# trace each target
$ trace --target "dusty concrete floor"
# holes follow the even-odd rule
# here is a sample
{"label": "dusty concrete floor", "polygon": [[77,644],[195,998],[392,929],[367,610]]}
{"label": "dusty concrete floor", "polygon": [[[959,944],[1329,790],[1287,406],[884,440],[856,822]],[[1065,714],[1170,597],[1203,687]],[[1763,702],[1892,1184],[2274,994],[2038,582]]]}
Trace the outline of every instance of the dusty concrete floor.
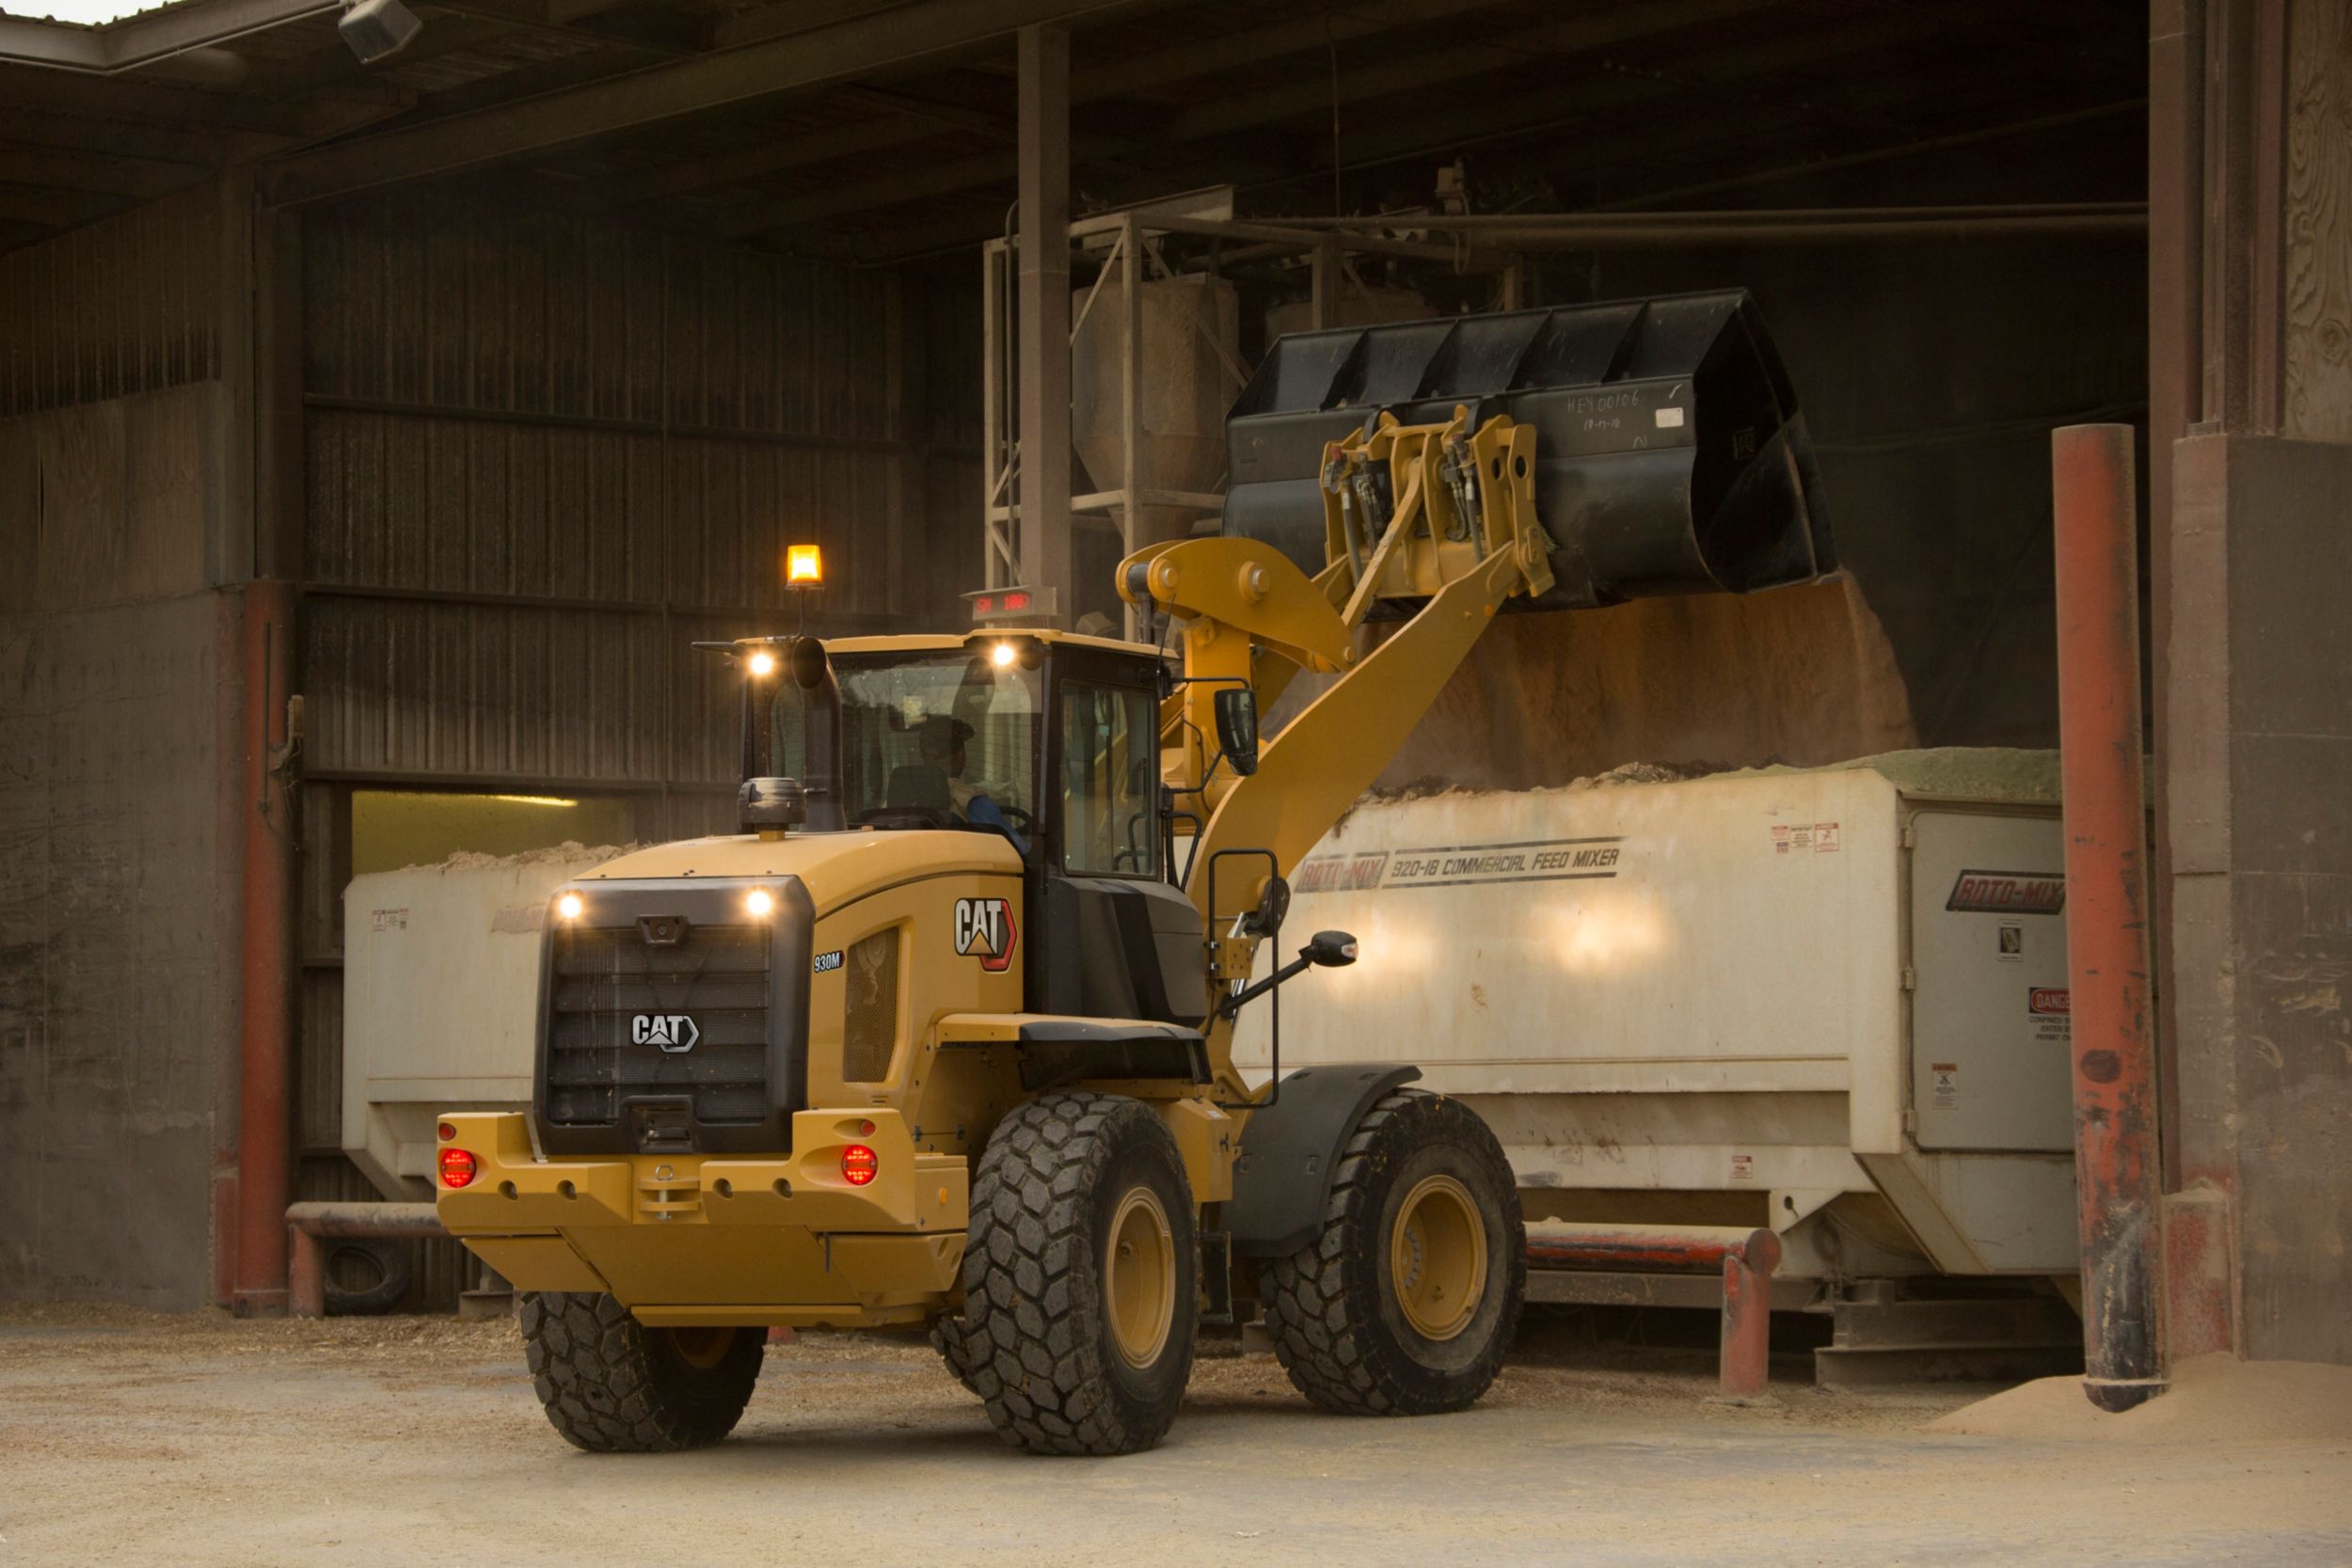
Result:
{"label": "dusty concrete floor", "polygon": [[1678,1564],[1721,1557],[1788,1563],[2352,1564],[2352,1442],[2024,1442],[1919,1432],[1959,1397],[1823,1395],[1789,1376],[1771,1409],[1713,1405],[1703,1357],[1582,1352],[1542,1335],[1473,1413],[1419,1421],[1354,1421],[1317,1415],[1294,1395],[1270,1356],[1202,1361],[1184,1417],[1163,1449],[1125,1461],[1039,1461],[1003,1448],[923,1345],[823,1336],[771,1350],[759,1392],[735,1439],[714,1451],[650,1459],[576,1454],[543,1425],[509,1325],[399,1319],[253,1324],[103,1311],[16,1309],[0,1318],[0,1563],[236,1564],[644,1564],[674,1568],[723,1562],[1120,1564]]}

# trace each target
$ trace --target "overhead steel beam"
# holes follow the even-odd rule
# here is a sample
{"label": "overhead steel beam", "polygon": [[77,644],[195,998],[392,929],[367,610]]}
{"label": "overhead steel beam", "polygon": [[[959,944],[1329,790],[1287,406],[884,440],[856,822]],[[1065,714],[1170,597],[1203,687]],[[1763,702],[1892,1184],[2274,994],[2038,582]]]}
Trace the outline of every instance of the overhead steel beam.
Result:
{"label": "overhead steel beam", "polygon": [[79,115],[170,126],[250,131],[286,139],[330,134],[345,128],[334,107],[318,103],[279,103],[142,78],[107,80],[0,60],[0,103],[8,109]]}
{"label": "overhead steel beam", "polygon": [[[339,39],[326,47],[288,57],[250,61],[246,90],[293,96],[368,80],[367,69]],[[426,29],[399,53],[396,63],[403,71],[447,55],[476,47],[516,31],[514,24],[426,9],[421,2],[415,8],[425,14]]]}
{"label": "overhead steel beam", "polygon": [[[154,125],[111,119],[87,118],[81,114],[0,106],[0,139],[31,147],[59,150],[64,156],[87,151],[138,159],[155,158],[161,139]],[[184,126],[172,129],[164,154],[190,166],[215,167],[260,155],[282,144],[282,139],[264,135]]]}
{"label": "overhead steel beam", "polygon": [[780,3],[754,6],[718,20],[713,42],[716,48],[729,49],[785,36],[792,36],[891,8],[903,0],[784,0]]}
{"label": "overhead steel beam", "polygon": [[542,153],[633,128],[747,101],[848,80],[897,61],[975,45],[1033,24],[1065,21],[1110,8],[1121,0],[915,0],[908,5],[735,50],[634,71],[619,77],[280,159],[265,166],[262,182],[266,200],[280,205],[308,202]]}
{"label": "overhead steel beam", "polygon": [[97,27],[72,26],[0,15],[0,59],[87,73],[115,74],[171,56],[217,45],[290,22],[338,10],[340,0],[202,0],[199,3],[173,5]]}
{"label": "overhead steel beam", "polygon": [[[1089,103],[1143,93],[1244,63],[1271,59],[1406,25],[1456,16],[1500,0],[1375,0],[1243,32],[1223,34],[1123,61],[1086,69],[1072,85],[1073,103]],[[941,135],[936,111],[898,104],[904,117],[791,136],[722,156],[686,161],[622,182],[609,194],[620,202],[634,202],[749,181],[886,148],[916,144]],[[747,203],[731,215],[728,227],[739,233],[767,229]],[[993,161],[979,182],[1013,178],[1009,156]],[[872,93],[872,100],[885,101],[898,95]]]}
{"label": "overhead steel beam", "polygon": [[[840,185],[779,201],[760,198],[746,199],[723,211],[712,231],[729,237],[741,237],[863,211],[881,205],[948,194],[1017,177],[1018,153],[1009,150],[937,164],[898,176]],[[1088,166],[1115,165],[1123,154],[1136,150],[1135,143],[1078,135],[1068,140],[1068,151]]]}
{"label": "overhead steel beam", "polygon": [[[1346,140],[1343,148],[1344,171],[1442,155],[1483,142],[1574,134],[1576,147],[1604,165],[1617,158],[1636,160],[1687,134],[1687,116],[1666,132],[1657,117],[1636,119],[1629,111],[1656,111],[1683,94],[1725,94],[1750,79],[1793,69],[1845,72],[1874,50],[1907,44],[1947,24],[1937,13],[1899,11],[1862,24],[1846,23],[1777,38],[1768,44],[1726,43],[1678,61],[1679,81],[1663,83],[1645,76],[1611,76],[1568,96],[1569,114],[1534,118],[1523,98],[1499,94],[1471,107],[1449,104],[1423,115],[1389,118]],[[977,217],[923,223],[885,236],[880,248],[869,247],[862,254],[866,261],[900,261],[984,239],[999,227]],[[935,173],[944,181],[946,166],[890,180],[868,182],[856,188],[869,206],[917,198],[901,193]],[[1260,191],[1311,180],[1328,182],[1328,165],[1277,179],[1228,168],[1227,174]],[[1811,111],[1789,102],[1743,123],[1760,132],[1799,122]],[[833,217],[854,204],[843,191],[824,193]],[[934,199],[950,194],[945,188],[915,193]]]}
{"label": "overhead steel beam", "polygon": [[930,139],[943,135],[943,128],[933,121],[888,117],[752,143],[739,150],[665,166],[605,182],[602,198],[623,205],[652,201]]}
{"label": "overhead steel beam", "polygon": [[[1463,75],[1528,64],[1544,51],[1572,53],[1686,27],[1776,4],[1779,0],[1675,0],[1668,5],[1630,7],[1507,35],[1495,42],[1406,55],[1358,79],[1360,91],[1385,93],[1438,84]],[[1014,174],[1009,154],[986,153],[770,203],[747,202],[722,220],[721,231],[733,235],[757,234],[1004,182]],[[1233,49],[1258,40],[1251,57],[1270,57],[1308,39],[1303,24],[1290,23],[1218,40],[1215,49],[1189,49],[1082,74],[1073,96],[1087,101],[1129,92],[1187,76]],[[1328,80],[1319,75],[1314,83],[1214,102],[1172,118],[1154,138],[1155,145],[1174,145],[1252,127],[1329,101]],[[1403,0],[1354,20],[1359,27],[1392,27],[1429,18],[1431,0]],[[1506,98],[1483,105],[1483,114],[1525,119],[1530,106],[1521,99]],[[1656,84],[1628,81],[1602,84],[1599,92],[1655,93]],[[1450,102],[1434,118],[1460,117],[1464,106]],[[1343,76],[1343,97],[1354,92]]]}
{"label": "overhead steel beam", "polygon": [[1012,126],[995,117],[949,105],[930,104],[903,94],[844,87],[826,99],[882,112],[882,117],[756,142],[733,151],[681,161],[607,182],[599,194],[604,200],[625,205],[660,199],[937,137],[953,129],[965,129],[991,141],[1010,143],[1016,138]]}
{"label": "overhead steel beam", "polygon": [[21,184],[67,186],[77,190],[102,192],[143,201],[210,177],[206,165],[199,163],[78,150],[15,142],[0,136],[0,182]]}
{"label": "overhead steel beam", "polygon": [[122,195],[37,184],[0,183],[0,222],[24,223],[53,229],[73,227],[130,204]]}
{"label": "overhead steel beam", "polygon": [[1186,44],[1086,70],[1073,84],[1073,102],[1086,103],[1135,95],[1177,83],[1307,52],[1323,52],[1337,44],[1412,25],[1462,18],[1468,13],[1494,8],[1502,0],[1363,0],[1327,9],[1294,14],[1286,21],[1239,32],[1213,33]]}
{"label": "overhead steel beam", "polygon": [[1213,100],[1171,118],[1165,129],[1168,142],[1197,141],[1311,111],[1327,114],[1335,100],[1342,104],[1411,91],[1476,75],[1524,68],[1538,61],[1581,53],[1777,7],[1782,0],[1665,0],[1661,3],[1576,14],[1537,26],[1432,50],[1405,53],[1375,63],[1343,68],[1335,81],[1321,75],[1311,81],[1292,80],[1260,91]]}
{"label": "overhead steel beam", "polygon": [[[1948,20],[1942,12],[1901,9],[1883,12],[1863,22],[1848,22],[1777,35],[1764,43],[1742,40],[1688,55],[1677,62],[1677,79],[1663,82],[1642,75],[1613,75],[1565,95],[1568,114],[1547,119],[1530,116],[1522,100],[1498,94],[1469,107],[1443,106],[1425,114],[1391,117],[1343,140],[1341,168],[1350,170],[1454,152],[1472,145],[1539,135],[1561,136],[1589,126],[1602,127],[1593,147],[1614,147],[1604,138],[1621,135],[1629,111],[1654,110],[1684,95],[1711,95],[1717,113],[1739,104],[1725,96],[1743,83],[1793,71],[1832,75],[1852,72],[1875,51],[1908,45],[1949,29]],[[1639,156],[1645,144],[1662,146],[1680,132],[1645,123],[1632,135],[1628,155]],[[1327,167],[1311,177],[1327,180]]]}

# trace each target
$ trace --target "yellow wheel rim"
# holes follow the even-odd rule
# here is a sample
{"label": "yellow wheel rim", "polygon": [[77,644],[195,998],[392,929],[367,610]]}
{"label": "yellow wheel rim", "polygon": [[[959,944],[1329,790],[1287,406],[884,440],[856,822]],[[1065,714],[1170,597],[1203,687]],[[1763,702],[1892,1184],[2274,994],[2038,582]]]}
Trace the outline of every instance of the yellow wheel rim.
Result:
{"label": "yellow wheel rim", "polygon": [[1483,1295],[1487,1268],[1486,1239],[1477,1208],[1467,1188],[1454,1177],[1440,1174],[1425,1178],[1411,1189],[1399,1208],[1391,1243],[1391,1269],[1394,1293],[1408,1323],[1424,1338],[1439,1342],[1458,1336],[1468,1325]]}
{"label": "yellow wheel rim", "polygon": [[698,1369],[708,1370],[720,1366],[730,1350],[739,1330],[731,1327],[685,1327],[669,1330],[673,1346],[682,1360]]}
{"label": "yellow wheel rim", "polygon": [[1104,1275],[1111,1336],[1120,1355],[1129,1366],[1142,1370],[1154,1364],[1166,1345],[1174,1316],[1176,1270],[1174,1233],[1159,1196],[1148,1186],[1136,1186],[1122,1196],[1112,1219],[1105,1246]]}

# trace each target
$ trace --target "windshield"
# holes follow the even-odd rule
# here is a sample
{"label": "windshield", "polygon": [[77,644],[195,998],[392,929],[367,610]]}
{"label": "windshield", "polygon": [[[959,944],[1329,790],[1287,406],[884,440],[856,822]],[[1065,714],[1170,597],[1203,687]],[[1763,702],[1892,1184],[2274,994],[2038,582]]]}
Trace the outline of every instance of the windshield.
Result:
{"label": "windshield", "polygon": [[[1038,675],[1016,665],[999,668],[988,656],[959,651],[909,655],[845,655],[833,660],[841,698],[841,800],[850,824],[947,827],[965,822],[1007,827],[1023,845],[1035,818],[1034,780],[1040,699]],[[770,771],[778,776],[804,777],[803,692],[789,680],[780,682],[771,715]]]}

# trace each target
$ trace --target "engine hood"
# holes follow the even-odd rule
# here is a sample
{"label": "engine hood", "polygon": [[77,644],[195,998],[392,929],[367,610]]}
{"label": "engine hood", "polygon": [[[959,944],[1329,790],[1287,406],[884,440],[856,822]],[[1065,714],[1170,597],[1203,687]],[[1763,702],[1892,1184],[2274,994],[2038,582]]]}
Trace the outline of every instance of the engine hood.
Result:
{"label": "engine hood", "polygon": [[777,839],[746,834],[682,840],[632,852],[602,864],[578,880],[583,885],[608,881],[696,878],[723,879],[790,876],[801,881],[820,914],[890,887],[934,875],[982,873],[1020,876],[1024,863],[1009,843],[993,833],[949,831],[879,831],[863,829],[840,832],[793,832]]}

